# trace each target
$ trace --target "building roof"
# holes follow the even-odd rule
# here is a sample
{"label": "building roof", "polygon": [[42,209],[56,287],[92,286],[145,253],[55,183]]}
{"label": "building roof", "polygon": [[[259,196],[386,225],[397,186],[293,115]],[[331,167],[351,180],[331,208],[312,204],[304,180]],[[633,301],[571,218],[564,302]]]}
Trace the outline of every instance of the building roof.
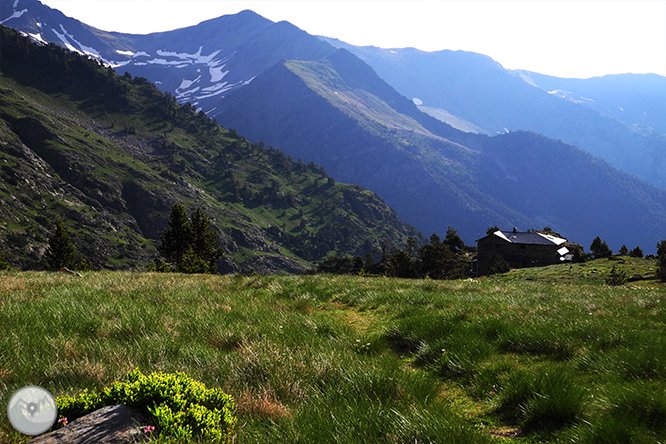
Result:
{"label": "building roof", "polygon": [[505,241],[516,244],[543,245],[560,245],[566,242],[566,239],[561,238],[554,236],[545,234],[529,232],[505,231],[499,230],[488,236],[481,239],[484,239],[491,236],[495,236]]}

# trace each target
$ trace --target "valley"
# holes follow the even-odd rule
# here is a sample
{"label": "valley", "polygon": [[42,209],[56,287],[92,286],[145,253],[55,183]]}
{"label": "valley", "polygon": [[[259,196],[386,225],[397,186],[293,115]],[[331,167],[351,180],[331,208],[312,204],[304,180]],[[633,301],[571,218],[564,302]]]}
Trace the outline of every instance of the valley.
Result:
{"label": "valley", "polygon": [[[490,225],[531,229],[549,226],[584,246],[599,234],[616,250],[622,244],[640,245],[648,252],[665,234],[666,197],[663,180],[665,139],[658,123],[664,97],[648,93],[664,81],[660,76],[629,76],[574,82],[529,72],[511,72],[484,55],[459,51],[422,52],[415,49],[356,47],[335,39],[312,36],[285,21],[274,23],[249,10],[209,20],[192,27],[145,35],[110,33],[84,24],[34,0],[1,3],[0,18],[37,40],[54,42],[101,61],[119,72],[148,80],[181,103],[188,103],[226,128],[234,129],[249,141],[277,148],[295,158],[322,166],[336,181],[360,185],[374,192],[425,237],[454,225],[469,245],[482,236]],[[430,114],[421,112],[412,99]],[[630,97],[620,91],[636,91]],[[621,115],[611,110],[626,109]]]}

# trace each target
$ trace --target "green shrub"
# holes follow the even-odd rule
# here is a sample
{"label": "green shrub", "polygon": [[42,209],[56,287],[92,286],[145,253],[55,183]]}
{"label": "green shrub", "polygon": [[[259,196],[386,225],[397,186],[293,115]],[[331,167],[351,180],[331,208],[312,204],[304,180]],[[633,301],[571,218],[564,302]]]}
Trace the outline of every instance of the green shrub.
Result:
{"label": "green shrub", "polygon": [[627,280],[627,273],[623,270],[619,270],[615,264],[613,266],[606,279],[606,284],[613,286],[617,286],[625,284]]}
{"label": "green shrub", "polygon": [[8,263],[4,257],[0,256],[0,271],[4,271],[11,270],[11,268]]}
{"label": "green shrub", "polygon": [[234,406],[231,396],[218,389],[207,389],[203,383],[195,381],[184,373],[153,373],[145,375],[136,369],[128,374],[125,381],[114,383],[98,394],[86,390],[77,397],[59,397],[57,401],[60,416],[72,420],[105,406],[122,404],[138,408],[152,420],[157,428],[156,432],[161,436],[170,437],[180,440],[202,439],[208,442],[221,442],[230,436],[237,419],[232,413]]}
{"label": "green shrub", "polygon": [[507,261],[501,256],[497,255],[492,266],[491,267],[488,273],[489,275],[506,273],[510,271],[510,267]]}
{"label": "green shrub", "polygon": [[87,272],[92,271],[92,266],[90,262],[85,258],[83,258],[75,265],[74,270],[76,271],[83,272]]}

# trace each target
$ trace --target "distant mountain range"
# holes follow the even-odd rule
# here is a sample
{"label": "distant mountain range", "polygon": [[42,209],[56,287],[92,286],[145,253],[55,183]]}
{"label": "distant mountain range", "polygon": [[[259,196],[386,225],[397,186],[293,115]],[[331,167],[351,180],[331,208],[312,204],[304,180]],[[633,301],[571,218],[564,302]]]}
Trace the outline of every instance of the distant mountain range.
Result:
{"label": "distant mountain range", "polygon": [[334,46],[347,49],[369,64],[382,78],[400,93],[417,101],[425,111],[464,131],[480,132],[491,135],[517,130],[534,131],[579,147],[607,161],[617,168],[643,179],[662,189],[666,189],[666,78],[655,74],[637,74],[616,75],[587,79],[563,79],[525,71],[509,71],[487,56],[461,51],[423,52],[413,48],[399,49],[384,49],[373,47],[355,47],[333,39],[326,39]]}
{"label": "distant mountain range", "polygon": [[458,51],[428,53],[412,49],[358,48],[333,39],[313,37],[286,22],[274,23],[250,11],[203,22],[197,26],[143,36],[103,32],[72,19],[33,0],[0,3],[0,21],[40,40],[55,42],[104,61],[119,71],[146,78],[181,101],[188,102],[253,141],[264,142],[306,162],[315,161],[338,181],[359,184],[376,192],[406,221],[425,233],[442,233],[452,224],[468,243],[483,236],[488,226],[539,228],[547,225],[585,246],[599,235],[613,247],[639,245],[648,252],[666,235],[666,139],[662,118],[666,102],[662,93],[649,94],[666,80],[659,76],[615,76],[584,80],[560,79],[527,72],[508,71],[486,56]]}

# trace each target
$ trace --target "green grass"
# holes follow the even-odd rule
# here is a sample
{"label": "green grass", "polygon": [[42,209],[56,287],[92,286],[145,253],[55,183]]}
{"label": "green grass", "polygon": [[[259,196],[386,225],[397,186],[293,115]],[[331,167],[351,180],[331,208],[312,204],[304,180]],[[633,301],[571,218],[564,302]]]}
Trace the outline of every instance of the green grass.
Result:
{"label": "green grass", "polygon": [[[240,443],[290,442],[418,442],[461,443],[514,442],[655,443],[666,442],[666,287],[649,280],[617,287],[582,280],[557,284],[549,279],[561,270],[542,268],[543,280],[520,280],[510,276],[463,281],[439,281],[339,276],[216,276],[111,272],[86,273],[81,277],[55,273],[11,272],[0,273],[0,389],[5,403],[13,391],[27,384],[42,385],[57,396],[74,395],[86,389],[101,390],[137,367],[144,372],[183,372],[213,388],[221,388],[235,398],[238,419],[234,440]],[[2,409],[0,441],[20,443],[29,440],[10,429]]]}

